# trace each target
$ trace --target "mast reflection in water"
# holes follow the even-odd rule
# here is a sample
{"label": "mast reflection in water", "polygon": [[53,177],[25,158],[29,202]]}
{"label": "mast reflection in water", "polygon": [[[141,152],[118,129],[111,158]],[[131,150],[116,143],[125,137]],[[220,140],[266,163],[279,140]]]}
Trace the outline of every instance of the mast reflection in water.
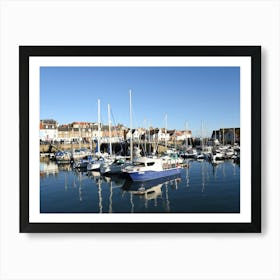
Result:
{"label": "mast reflection in water", "polygon": [[109,177],[101,176],[99,172],[90,172],[73,170],[69,164],[58,165],[53,162],[41,162],[40,169],[40,209],[41,213],[236,213],[240,212],[240,167],[231,161],[227,161],[223,162],[218,165],[213,165],[205,161],[190,161],[187,168],[184,168],[181,175],[163,178],[146,182],[132,182],[120,176],[113,176]]}

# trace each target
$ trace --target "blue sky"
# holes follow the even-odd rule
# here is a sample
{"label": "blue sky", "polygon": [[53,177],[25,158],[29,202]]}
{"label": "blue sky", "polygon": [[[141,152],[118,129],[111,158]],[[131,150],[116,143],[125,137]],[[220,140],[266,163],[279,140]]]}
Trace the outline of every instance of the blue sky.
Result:
{"label": "blue sky", "polygon": [[199,136],[201,132],[201,122],[203,122],[204,132],[210,134],[213,129],[218,129],[222,127],[240,127],[240,67],[234,67],[40,67],[40,119],[55,119],[61,124],[66,124],[75,121],[81,121],[96,122],[98,117],[97,110],[97,100],[100,99],[101,107],[101,120],[104,124],[108,123],[107,106],[109,102],[113,115],[112,120],[113,124],[121,123],[129,127],[129,90],[132,89],[133,128],[146,126],[165,127],[165,114],[167,114],[167,129],[185,129],[186,121],[194,136]]}

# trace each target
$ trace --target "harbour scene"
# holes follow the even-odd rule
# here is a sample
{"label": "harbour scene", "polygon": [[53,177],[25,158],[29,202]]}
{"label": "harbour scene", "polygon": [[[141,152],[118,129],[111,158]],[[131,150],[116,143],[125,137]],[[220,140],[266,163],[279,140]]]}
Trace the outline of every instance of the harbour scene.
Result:
{"label": "harbour scene", "polygon": [[[165,94],[159,104],[151,109],[153,98],[148,102],[145,94],[136,93],[130,89],[120,95],[118,100],[115,94],[103,95],[106,106],[102,101],[102,95],[90,106],[83,106],[92,110],[75,111],[78,100],[67,99],[60,112],[56,112],[57,118],[63,114],[68,115],[68,119],[62,123],[54,118],[47,118],[53,107],[45,101],[50,89],[54,87],[49,81],[56,81],[55,85],[60,91],[63,86],[71,84],[68,79],[73,75],[86,75],[88,69],[82,69],[43,67],[41,74],[41,95],[40,146],[40,213],[240,213],[240,151],[239,100],[239,68],[234,67],[227,69],[220,67],[195,69],[187,67],[182,69],[159,68],[145,69],[139,68],[115,69],[93,69],[91,75],[102,82],[103,91],[107,92],[111,85],[104,85],[104,80],[109,80],[113,83],[121,74],[127,73],[139,83],[135,77],[140,73],[141,81],[146,78],[151,86],[151,79],[171,79],[162,86],[181,82],[181,90],[189,87],[186,79],[187,75],[196,76],[196,82],[193,86],[198,92],[208,84],[208,90],[230,88],[231,94],[213,100],[208,97],[208,101],[196,109],[177,102],[172,106],[172,101],[181,101],[182,94],[173,97]],[[233,98],[231,105],[212,112],[211,103],[218,107],[227,104]],[[211,123],[228,123],[227,126],[214,127]],[[200,78],[207,84],[199,85]],[[74,84],[77,88],[81,80]],[[155,93],[155,99],[158,100],[159,95]],[[96,121],[86,120],[90,117]],[[127,83],[123,77],[123,82],[118,84]],[[221,74],[224,79],[221,83]],[[92,95],[88,95],[92,101]]]}
{"label": "harbour scene", "polygon": [[120,175],[103,175],[98,171],[89,171],[76,169],[70,164],[58,164],[54,161],[41,161],[40,181],[41,213],[142,213],[151,212],[168,213],[172,212],[193,213],[233,213],[239,212],[239,165],[229,160],[224,161],[218,165],[213,165],[208,161],[191,159],[186,161],[189,167],[182,168],[180,174],[153,180],[140,182],[134,182]]}

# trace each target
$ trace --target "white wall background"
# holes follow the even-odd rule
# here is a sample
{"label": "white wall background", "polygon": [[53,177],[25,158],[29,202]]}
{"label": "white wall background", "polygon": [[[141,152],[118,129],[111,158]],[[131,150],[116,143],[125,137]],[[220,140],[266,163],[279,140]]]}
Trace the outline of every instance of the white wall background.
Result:
{"label": "white wall background", "polygon": [[[27,1],[1,0],[0,5],[1,80],[0,85],[1,94],[0,105],[1,134],[0,169],[0,279],[14,279],[186,279],[280,279],[279,190],[279,111],[279,57],[280,45],[279,34],[280,4],[278,0],[208,1],[152,1]],[[262,68],[262,169],[263,234],[19,234],[19,206],[18,137],[18,49],[18,45],[263,45]]]}

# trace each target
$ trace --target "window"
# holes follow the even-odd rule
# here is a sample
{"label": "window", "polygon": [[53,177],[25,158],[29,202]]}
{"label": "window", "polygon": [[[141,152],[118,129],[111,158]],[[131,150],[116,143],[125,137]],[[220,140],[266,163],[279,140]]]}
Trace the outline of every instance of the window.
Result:
{"label": "window", "polygon": [[135,165],[133,166],[143,167],[146,165],[143,163],[137,162],[133,164]]}

